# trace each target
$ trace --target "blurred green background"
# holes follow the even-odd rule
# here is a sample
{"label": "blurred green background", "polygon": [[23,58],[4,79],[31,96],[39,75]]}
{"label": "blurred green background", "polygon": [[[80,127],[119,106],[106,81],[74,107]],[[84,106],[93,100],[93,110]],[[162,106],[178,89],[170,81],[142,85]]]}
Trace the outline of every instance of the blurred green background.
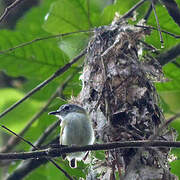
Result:
{"label": "blurred green background", "polygon": [[[7,20],[13,16],[11,13],[1,24],[0,28],[0,52],[37,38],[63,33],[86,30],[100,26],[110,24],[113,19],[116,11],[122,15],[138,2],[137,0],[125,0],[127,1],[118,0],[112,4],[113,0],[93,0],[89,1],[83,0],[54,0],[36,1],[34,0],[34,4],[27,6],[26,11],[20,13],[17,19],[10,20],[14,23],[8,26]],[[23,97],[29,91],[54,73],[58,68],[63,66],[72,58],[79,54],[87,44],[90,37],[90,33],[77,33],[77,34],[40,41],[27,46],[22,47],[10,52],[0,53],[0,112],[2,112],[11,105]],[[71,95],[77,96],[81,89],[81,84],[79,77],[81,73],[76,71],[83,61],[83,59],[72,66],[69,70],[42,89],[0,120],[0,122],[18,134],[22,130],[30,119],[40,110],[50,97],[69,75],[76,72],[69,82],[63,92],[65,100],[70,99]],[[168,118],[180,111],[180,56],[175,59],[176,65],[173,63],[167,63],[163,68],[167,82],[156,83],[157,90],[161,99],[161,105],[165,114],[166,118]],[[64,103],[64,100],[56,98],[51,104],[41,117],[36,120],[25,134],[24,137],[33,143],[49,125],[56,121],[56,118],[48,116],[48,112]],[[24,179],[26,180],[43,178],[43,180],[61,179],[65,179],[64,175],[56,168],[49,163],[47,163],[34,171]],[[160,4],[156,4],[156,9],[161,28],[177,35],[180,31],[178,26],[169,15],[165,7]],[[159,33],[156,31],[152,31],[151,35],[144,40],[158,49],[160,53],[165,51],[180,43],[180,40],[163,33],[164,43],[164,48],[161,48],[161,44],[159,38]],[[71,170],[68,166],[68,163],[63,161],[59,158],[62,168],[77,177],[84,177],[87,170],[84,164],[80,163],[78,169]],[[150,3],[148,0],[136,11],[137,17],[136,21],[129,20],[133,25],[143,18],[149,7]],[[0,179],[2,179],[6,173],[11,173],[17,166],[20,162],[16,161],[0,168]],[[0,147],[6,144],[10,134],[4,130],[0,128]],[[179,167],[180,163],[178,159],[171,163],[171,171],[180,177]],[[28,151],[30,147],[22,141],[15,149],[15,151]],[[148,25],[157,26],[153,12],[152,12],[148,21]],[[178,133],[180,130],[180,118],[171,123]],[[180,154],[178,149],[173,149],[171,152],[179,158]],[[3,1],[0,1],[1,6],[0,11],[2,13],[6,5]],[[47,140],[47,142],[58,134],[59,128]],[[102,157],[100,151],[97,157]],[[176,0],[177,4],[180,4],[180,0]],[[14,13],[18,12],[18,7]],[[83,172],[80,167],[84,167]]]}

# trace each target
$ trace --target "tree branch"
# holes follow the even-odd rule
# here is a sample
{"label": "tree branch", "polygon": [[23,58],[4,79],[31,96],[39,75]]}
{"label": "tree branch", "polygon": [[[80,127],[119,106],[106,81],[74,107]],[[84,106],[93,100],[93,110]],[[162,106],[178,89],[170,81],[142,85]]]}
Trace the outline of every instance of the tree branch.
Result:
{"label": "tree branch", "polygon": [[180,26],[180,10],[176,2],[177,1],[171,0],[162,0],[163,3],[167,9],[169,13],[169,14],[173,19],[176,23],[177,24]]}
{"label": "tree branch", "polygon": [[180,55],[180,43],[178,44],[177,45],[173,47],[169,50],[165,52],[160,54],[160,55],[156,57],[160,64],[163,66],[172,61],[178,56]]}
{"label": "tree branch", "polygon": [[18,169],[17,169],[11,174],[5,179],[7,180],[20,180],[25,177],[28,173],[32,172],[33,170],[37,168],[41,165],[47,163],[48,161],[48,160],[44,158],[42,159],[33,159],[26,161],[23,162],[23,165],[18,166]]}
{"label": "tree branch", "polygon": [[[28,144],[33,147],[33,149],[37,150],[38,152],[39,150],[39,148],[35,146],[29,141],[28,141],[14,132],[7,128],[6,126],[2,125],[1,126],[1,127],[7,130],[22,140]],[[73,180],[69,174],[63,169],[54,161],[48,157],[45,157],[46,159],[54,165],[62,172],[63,172],[63,173],[69,180]]]}
{"label": "tree branch", "polygon": [[180,64],[178,62],[174,61],[172,62],[176,67],[180,68]]}
{"label": "tree branch", "polygon": [[15,1],[7,7],[5,9],[3,13],[0,17],[0,22],[7,16],[11,9],[12,9],[24,0],[17,0]]}
{"label": "tree branch", "polygon": [[[45,164],[49,161],[45,158],[43,159],[31,159],[24,161],[22,161],[18,167],[12,172],[13,173],[9,175],[6,180],[19,180],[23,178],[29,174],[31,172],[36,169],[43,164]],[[55,143],[57,144],[59,141],[59,137],[58,137],[51,141],[51,142],[48,146],[48,147]]]}
{"label": "tree branch", "polygon": [[142,0],[140,1],[136,4],[126,13],[120,18],[120,20],[123,19],[131,17],[133,12],[145,2],[147,0]]}
{"label": "tree branch", "polygon": [[[31,172],[34,168],[38,167],[43,163],[47,163],[45,162],[49,161],[57,167],[60,171],[64,173],[64,174],[68,179],[72,180],[71,176],[63,169],[57,164],[52,160],[48,158],[49,159],[45,158],[47,159],[40,161],[40,163],[34,160],[31,160],[27,162],[24,164],[24,162],[22,162],[23,168],[19,168],[8,177],[8,179],[13,179],[17,177],[18,177],[18,180],[22,177],[26,176],[29,172]],[[4,146],[6,147],[1,150],[5,150],[13,147],[14,143],[18,141],[18,143],[21,139],[29,144],[33,147],[32,150],[37,150],[37,146],[38,148],[50,134],[57,126],[59,123],[59,121],[57,121],[55,122],[45,130],[41,137],[36,141],[34,145],[28,141],[27,141],[19,135],[18,135],[10,130],[4,126],[2,127],[14,134],[15,136],[12,137],[10,142],[13,142],[8,146]],[[32,120],[36,117],[36,119],[38,114],[38,117],[44,112],[51,103],[52,102],[54,98],[58,96],[58,93],[61,97],[62,93],[63,89],[64,89],[69,81],[70,80],[71,80],[75,72],[66,78],[66,79],[51,97],[48,101],[48,102],[41,110]],[[29,171],[29,164],[33,164],[33,169],[31,167]],[[28,167],[28,172],[27,169],[26,169],[23,167]],[[76,72],[79,71],[79,67],[76,71]],[[27,130],[27,128],[26,128],[22,131],[24,132],[25,129]],[[28,127],[30,127],[31,123]],[[11,140],[12,138],[14,141]]]}
{"label": "tree branch", "polygon": [[[152,26],[136,25],[133,26],[138,27],[139,27],[147,29],[156,30],[158,31],[158,29]],[[179,37],[180,39],[180,35],[177,35],[167,31],[163,30],[160,31],[171,36],[178,39]]]}
{"label": "tree branch", "polygon": [[159,147],[168,148],[173,147],[180,148],[180,142],[176,142],[158,141],[142,140],[140,141],[131,141],[117,142],[102,144],[98,144],[83,146],[75,146],[67,147],[61,146],[58,148],[51,148],[40,150],[33,151],[29,152],[13,153],[0,153],[0,159],[6,159],[6,160],[10,159],[19,160],[43,158],[47,158],[58,157],[64,154],[76,152],[92,151],[103,150],[107,150],[121,148],[141,148],[146,147],[144,148],[151,147]]}
{"label": "tree branch", "polygon": [[[68,77],[57,89],[54,94],[50,97],[46,104],[42,107],[40,111],[34,115],[34,117],[30,120],[22,131],[17,135],[22,136],[24,135],[24,134],[31,126],[46,110],[52,102],[57,96],[62,96],[62,92],[66,86],[69,81],[71,80],[74,75],[74,73],[69,76]],[[0,149],[0,153],[9,152],[15,146],[19,143],[21,139],[20,138],[16,136],[12,136],[8,141],[6,145]],[[55,123],[48,127],[43,134],[38,140],[39,141],[35,143],[35,146],[37,146],[41,145],[48,136],[53,129],[58,125],[58,122],[55,122]],[[75,72],[77,72],[76,70]]]}
{"label": "tree branch", "polygon": [[0,114],[0,118],[1,118],[7,114],[7,113],[11,111],[31,96],[36,92],[38,91],[45,86],[50,82],[62,74],[67,70],[82,57],[86,54],[86,49],[82,51],[78,56],[73,59],[68,63],[64,66],[59,69],[52,75],[47,79],[41,83],[33,89],[27,93],[24,97],[11,106],[3,112]]}
{"label": "tree branch", "polygon": [[150,4],[150,5],[147,12],[146,13],[144,17],[145,22],[147,23],[148,20],[152,11],[152,4]]}
{"label": "tree branch", "polygon": [[162,47],[164,42],[163,39],[162,34],[159,22],[156,11],[155,7],[154,0],[151,0],[152,10],[153,8],[155,18],[156,20],[157,28],[159,33],[160,39],[160,41],[162,45],[161,45]]}
{"label": "tree branch", "polygon": [[13,51],[19,48],[23,48],[22,47],[30,45],[30,44],[38,42],[43,40],[47,40],[49,39],[62,37],[74,34],[81,33],[90,32],[95,30],[82,30],[80,31],[71,32],[67,33],[54,35],[38,38],[34,39],[28,42],[23,43],[18,45],[11,48],[0,51],[0,55],[1,54]]}

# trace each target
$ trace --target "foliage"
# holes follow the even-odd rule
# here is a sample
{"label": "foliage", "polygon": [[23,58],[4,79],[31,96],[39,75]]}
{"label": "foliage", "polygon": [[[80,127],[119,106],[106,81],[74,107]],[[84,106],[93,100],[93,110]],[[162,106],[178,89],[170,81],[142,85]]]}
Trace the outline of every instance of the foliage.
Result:
{"label": "foliage", "polygon": [[[48,0],[42,1],[39,6],[32,9],[20,20],[14,30],[0,30],[0,50],[2,51],[20,44],[40,37],[44,37],[60,33],[64,33],[85,30],[108,24],[113,20],[115,11],[122,15],[128,11],[138,0],[130,1],[132,0],[123,1],[117,0],[115,4],[110,5],[110,0],[104,0],[98,1],[94,0],[90,1],[89,12],[87,6],[88,1],[82,0]],[[76,55],[87,45],[90,35],[86,33],[78,33],[78,34],[35,42],[30,45],[19,48],[13,51],[0,54],[0,69],[6,72],[7,74],[15,77],[22,76],[26,77],[28,81],[20,87],[12,88],[6,88],[0,89],[0,111],[3,111],[12,104],[23,97],[26,93],[55,72],[60,67],[66,64],[70,59]],[[34,95],[29,99],[4,117],[0,121],[16,133],[20,132],[29,120],[45,103],[60,84],[83,62],[77,63],[65,73],[56,79],[43,89]],[[162,99],[162,105],[167,117],[180,110],[180,74],[179,67],[171,63],[164,67],[165,76],[170,80],[167,82],[157,83],[156,86]],[[33,142],[39,137],[46,127],[57,119],[48,116],[46,111],[32,126],[29,131],[25,134],[25,138]],[[26,177],[27,180],[32,179],[65,179],[64,175],[52,165],[48,163],[35,170],[30,176]],[[161,28],[164,30],[177,34],[179,33],[179,27],[175,24],[165,8],[161,4],[157,4],[156,8]],[[159,49],[160,54],[180,42],[179,40],[164,33],[165,48],[161,48],[158,31],[153,31],[150,36],[144,40]],[[66,98],[70,98],[71,95],[77,95],[81,88],[80,82],[78,79],[80,74],[78,72],[69,83],[64,92]],[[77,177],[84,177],[87,165],[80,163],[78,169],[71,170],[66,163],[59,158],[60,165],[69,173]],[[149,6],[149,1],[137,10],[137,21],[130,20],[130,23],[135,23],[143,17]],[[180,164],[179,160],[172,163],[172,171],[180,176],[178,171]],[[21,151],[28,150],[29,146],[22,142],[16,149]],[[153,12],[149,19],[148,24],[156,27],[156,22]],[[180,133],[180,119],[173,122],[173,127]],[[52,104],[50,110],[58,106],[64,102],[56,99]],[[180,156],[176,149],[173,151],[179,158]],[[17,165],[9,169],[10,174]],[[175,60],[180,63],[180,57]],[[0,130],[1,136],[5,130]],[[84,167],[85,171],[81,171],[81,167]],[[180,4],[180,0],[177,0],[177,4]],[[90,16],[88,19],[88,12]]]}

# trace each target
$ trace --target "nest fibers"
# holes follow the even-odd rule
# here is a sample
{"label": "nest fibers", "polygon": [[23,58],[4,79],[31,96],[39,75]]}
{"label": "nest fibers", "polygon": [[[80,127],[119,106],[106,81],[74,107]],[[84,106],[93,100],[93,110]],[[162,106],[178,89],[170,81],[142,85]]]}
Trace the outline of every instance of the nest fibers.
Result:
{"label": "nest fibers", "polygon": [[[91,39],[88,46],[88,50],[83,71],[81,76],[82,84],[82,89],[76,100],[88,111],[93,122],[97,140],[101,140],[101,142],[111,142],[127,140],[147,140],[157,133],[159,125],[165,121],[163,114],[158,103],[158,96],[152,81],[161,80],[163,76],[160,65],[157,60],[149,56],[142,54],[143,50],[139,40],[143,38],[148,32],[140,28],[136,28],[127,24],[125,21],[120,24],[114,23],[112,25],[101,27],[96,29],[94,35]],[[103,164],[106,170],[102,170],[100,179],[111,177],[114,172],[119,171],[119,174],[125,172],[125,179],[169,179],[169,177],[174,178],[170,173],[167,158],[170,149],[166,148],[145,148],[140,151],[137,149],[132,148],[130,149],[118,149],[106,152],[106,162]],[[164,131],[154,139],[159,140],[163,140],[168,141],[173,140],[173,134],[172,130],[164,129]],[[131,163],[133,159],[135,159],[135,164]]]}

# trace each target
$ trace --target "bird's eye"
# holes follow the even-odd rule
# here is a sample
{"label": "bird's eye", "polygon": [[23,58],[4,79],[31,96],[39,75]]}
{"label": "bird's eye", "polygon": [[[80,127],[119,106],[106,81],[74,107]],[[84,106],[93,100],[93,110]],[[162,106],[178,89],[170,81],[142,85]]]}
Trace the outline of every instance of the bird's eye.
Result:
{"label": "bird's eye", "polygon": [[69,110],[71,108],[69,106],[65,106],[64,108],[65,110]]}

